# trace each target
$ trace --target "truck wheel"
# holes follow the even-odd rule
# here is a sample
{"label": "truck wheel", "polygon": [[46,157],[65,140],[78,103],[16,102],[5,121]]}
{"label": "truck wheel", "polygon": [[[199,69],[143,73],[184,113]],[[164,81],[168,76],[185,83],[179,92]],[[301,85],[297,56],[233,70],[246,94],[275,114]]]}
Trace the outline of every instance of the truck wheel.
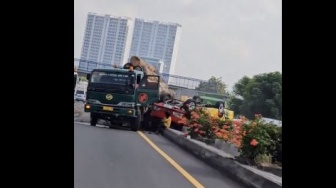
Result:
{"label": "truck wheel", "polygon": [[171,96],[170,94],[162,94],[160,97],[160,102],[164,102],[173,98]]}
{"label": "truck wheel", "polygon": [[199,104],[203,101],[202,100],[200,96],[193,96],[193,100],[197,103],[195,104]]}
{"label": "truck wheel", "polygon": [[188,107],[183,105],[180,109],[186,112],[188,112]]}
{"label": "truck wheel", "polygon": [[140,129],[140,115],[139,115],[134,119],[132,120],[131,125],[131,131],[136,131],[134,132],[138,131],[139,127]]}
{"label": "truck wheel", "polygon": [[222,102],[218,102],[217,101],[216,106],[218,109],[218,117],[222,118],[223,117],[225,113],[224,108],[224,103]]}
{"label": "truck wheel", "polygon": [[187,101],[183,103],[183,108],[188,109],[188,111],[190,111],[196,108],[196,102],[192,99],[188,99]]}
{"label": "truck wheel", "polygon": [[136,113],[137,117],[131,120],[131,131],[136,131],[140,128],[141,124],[141,116],[142,116],[141,112],[139,108],[138,107]]}
{"label": "truck wheel", "polygon": [[91,112],[90,117],[90,125],[92,126],[96,126],[98,119],[95,114],[92,114]]}

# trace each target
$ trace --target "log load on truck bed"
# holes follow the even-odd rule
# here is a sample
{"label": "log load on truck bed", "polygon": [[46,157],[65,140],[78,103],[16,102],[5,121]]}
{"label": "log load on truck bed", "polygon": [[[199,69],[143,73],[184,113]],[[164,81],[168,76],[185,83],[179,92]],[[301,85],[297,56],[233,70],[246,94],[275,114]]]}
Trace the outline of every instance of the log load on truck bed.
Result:
{"label": "log load on truck bed", "polygon": [[[132,56],[130,59],[130,63],[126,63],[123,68],[126,69],[127,69],[132,66],[135,69],[133,70],[138,70],[143,71],[145,75],[159,75],[159,71],[152,65],[148,63],[142,59],[136,56]],[[164,101],[175,98],[174,97],[175,93],[173,90],[169,89],[168,84],[162,79],[160,79],[160,90],[159,88],[160,94],[160,101]]]}

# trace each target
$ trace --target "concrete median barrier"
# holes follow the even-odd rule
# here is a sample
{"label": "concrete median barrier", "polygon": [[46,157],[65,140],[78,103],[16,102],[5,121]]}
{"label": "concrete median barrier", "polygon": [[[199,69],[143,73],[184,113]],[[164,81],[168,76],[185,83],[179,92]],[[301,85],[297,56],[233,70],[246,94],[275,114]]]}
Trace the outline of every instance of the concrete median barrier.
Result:
{"label": "concrete median barrier", "polygon": [[191,153],[211,166],[217,169],[221,172],[243,183],[249,187],[258,188],[278,188],[282,187],[282,177],[277,176],[273,174],[259,170],[250,166],[241,164],[235,160],[234,156],[216,148],[208,145],[202,142],[196,140],[185,138],[182,132],[171,129],[166,129],[162,135],[172,141],[185,150]]}

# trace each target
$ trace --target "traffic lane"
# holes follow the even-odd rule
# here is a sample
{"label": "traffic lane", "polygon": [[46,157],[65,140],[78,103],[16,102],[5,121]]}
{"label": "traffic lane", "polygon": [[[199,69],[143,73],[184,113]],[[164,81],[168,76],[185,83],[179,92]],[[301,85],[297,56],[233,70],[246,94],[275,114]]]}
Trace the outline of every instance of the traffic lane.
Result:
{"label": "traffic lane", "polygon": [[171,188],[172,187],[190,188],[195,187],[187,180],[158,153],[140,137],[138,133],[129,131],[96,127],[75,123],[74,128],[74,182],[75,188],[91,188],[95,187],[104,188],[118,187],[118,188],[141,187]]}
{"label": "traffic lane", "polygon": [[227,177],[215,169],[205,163],[191,154],[185,151],[173,143],[169,140],[162,136],[151,133],[151,134],[146,133],[146,136],[150,138],[156,145],[168,155],[191,175],[197,180],[205,187],[223,187],[238,188],[242,188],[247,187],[240,183],[233,180],[229,177]]}

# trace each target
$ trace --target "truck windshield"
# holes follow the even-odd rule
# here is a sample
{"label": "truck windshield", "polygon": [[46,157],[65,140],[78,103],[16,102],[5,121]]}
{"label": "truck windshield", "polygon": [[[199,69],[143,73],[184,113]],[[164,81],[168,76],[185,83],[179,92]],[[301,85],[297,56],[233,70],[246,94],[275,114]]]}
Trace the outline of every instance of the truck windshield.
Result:
{"label": "truck windshield", "polygon": [[119,72],[110,72],[98,71],[94,71],[91,75],[89,85],[90,90],[95,89],[97,92],[98,90],[105,91],[113,92],[128,93],[132,93],[134,92],[135,84],[135,74],[127,73],[128,72],[123,73]]}

